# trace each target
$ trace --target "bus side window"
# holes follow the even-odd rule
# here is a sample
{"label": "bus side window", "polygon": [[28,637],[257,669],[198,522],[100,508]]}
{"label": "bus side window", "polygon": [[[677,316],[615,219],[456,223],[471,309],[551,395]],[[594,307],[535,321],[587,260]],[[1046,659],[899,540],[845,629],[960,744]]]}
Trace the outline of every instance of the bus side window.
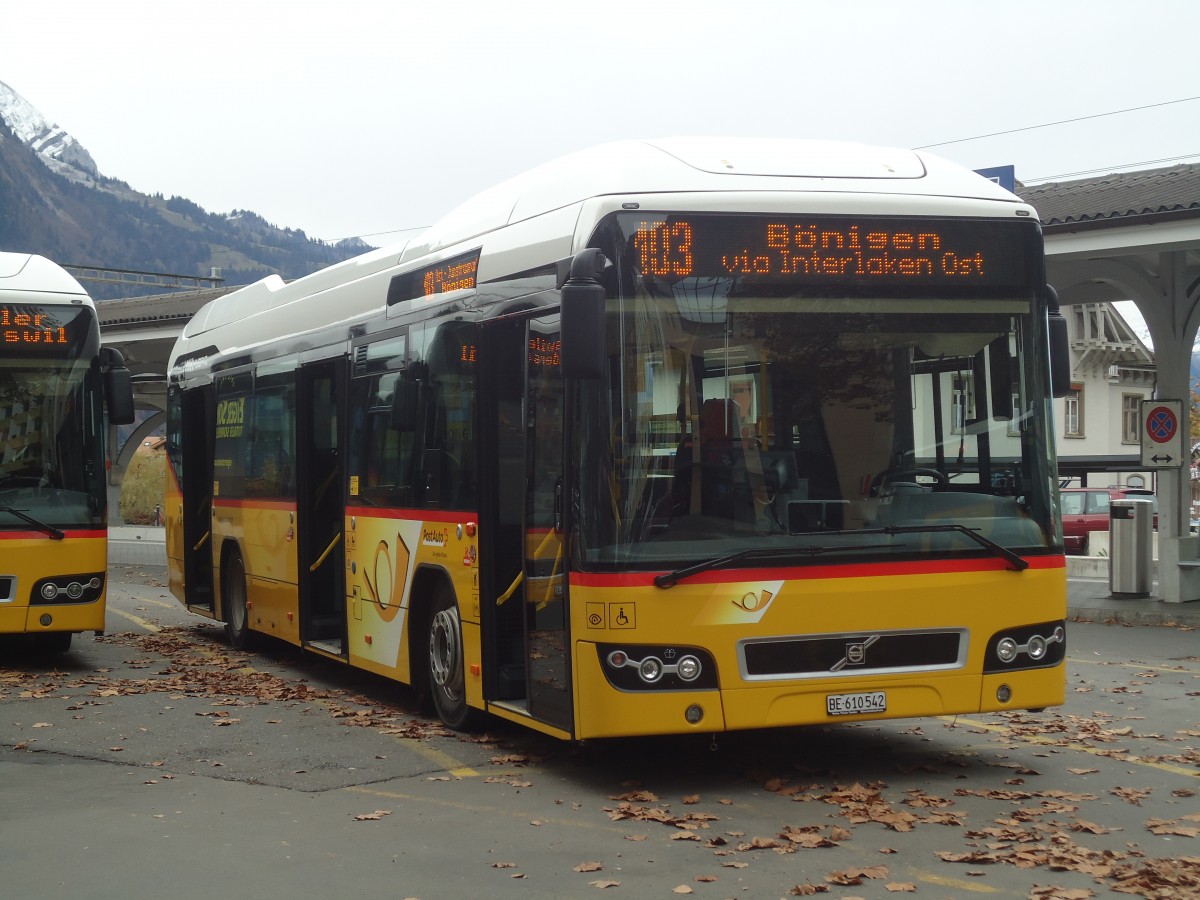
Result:
{"label": "bus side window", "polygon": [[473,326],[460,323],[442,323],[433,334],[425,353],[426,381],[423,386],[425,411],[422,447],[423,503],[425,507],[453,510],[473,509],[475,505],[476,464],[473,434],[476,388],[474,381],[475,369],[472,359],[463,349],[473,344]]}

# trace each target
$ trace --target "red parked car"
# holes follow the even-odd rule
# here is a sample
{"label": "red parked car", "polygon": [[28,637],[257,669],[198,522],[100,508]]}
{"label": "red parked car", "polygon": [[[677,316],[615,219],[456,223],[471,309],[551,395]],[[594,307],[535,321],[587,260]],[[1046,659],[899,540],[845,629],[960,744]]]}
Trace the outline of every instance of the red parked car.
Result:
{"label": "red parked car", "polygon": [[1123,499],[1149,499],[1153,501],[1154,527],[1157,527],[1157,500],[1153,492],[1147,489],[1111,487],[1107,488],[1090,488],[1065,488],[1060,491],[1064,548],[1067,554],[1087,554],[1088,532],[1109,530],[1109,507],[1112,500]]}

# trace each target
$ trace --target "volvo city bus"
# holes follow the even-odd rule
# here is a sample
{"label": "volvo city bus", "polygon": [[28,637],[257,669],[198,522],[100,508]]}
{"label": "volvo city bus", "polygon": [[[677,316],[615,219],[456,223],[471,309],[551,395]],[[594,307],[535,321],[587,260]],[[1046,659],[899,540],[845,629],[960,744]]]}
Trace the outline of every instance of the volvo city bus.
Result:
{"label": "volvo city bus", "polygon": [[274,276],[207,304],[185,328],[170,357],[168,548],[171,590],[192,611],[223,622],[235,647],[265,634],[411,685],[450,727],[469,728],[485,712],[567,739],[739,729],[1045,707],[1064,700],[1066,577],[1058,517],[1050,397],[1067,386],[1065,326],[1045,277],[1039,219],[1020,199],[973,173],[916,151],[813,142],[673,139],[605,145],[551,162],[477,196],[408,244],[375,251],[288,284]]}
{"label": "volvo city bus", "polygon": [[76,280],[56,264],[35,254],[0,252],[0,634],[29,634],[48,652],[68,651],[74,633],[104,630],[107,558],[106,401],[109,424],[130,424],[134,413],[130,376],[118,350],[102,347],[94,303]]}

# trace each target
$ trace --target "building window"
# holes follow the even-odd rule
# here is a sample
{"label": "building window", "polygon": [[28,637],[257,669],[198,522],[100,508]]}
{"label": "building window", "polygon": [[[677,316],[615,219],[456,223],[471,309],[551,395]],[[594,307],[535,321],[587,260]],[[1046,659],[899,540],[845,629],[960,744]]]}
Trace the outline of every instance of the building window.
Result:
{"label": "building window", "polygon": [[1072,384],[1071,388],[1064,398],[1064,436],[1080,438],[1084,436],[1083,405],[1083,384]]}
{"label": "building window", "polygon": [[1122,398],[1122,443],[1129,444],[1136,444],[1140,442],[1140,408],[1142,399],[1142,395],[1124,394]]}

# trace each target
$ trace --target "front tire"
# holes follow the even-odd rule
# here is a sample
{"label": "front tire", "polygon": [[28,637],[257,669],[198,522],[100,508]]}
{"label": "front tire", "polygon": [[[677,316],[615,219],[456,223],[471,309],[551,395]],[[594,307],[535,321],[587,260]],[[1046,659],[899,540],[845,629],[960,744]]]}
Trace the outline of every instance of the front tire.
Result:
{"label": "front tire", "polygon": [[232,550],[223,568],[222,601],[224,609],[225,629],[228,642],[235,649],[244,650],[250,648],[251,634],[248,623],[247,594],[244,563],[239,551]]}
{"label": "front tire", "polygon": [[429,621],[426,659],[427,663],[428,687],[434,708],[442,722],[454,730],[467,731],[477,726],[480,719],[480,712],[468,706],[465,693],[465,665],[461,625],[457,607],[452,592],[444,586],[438,589]]}

